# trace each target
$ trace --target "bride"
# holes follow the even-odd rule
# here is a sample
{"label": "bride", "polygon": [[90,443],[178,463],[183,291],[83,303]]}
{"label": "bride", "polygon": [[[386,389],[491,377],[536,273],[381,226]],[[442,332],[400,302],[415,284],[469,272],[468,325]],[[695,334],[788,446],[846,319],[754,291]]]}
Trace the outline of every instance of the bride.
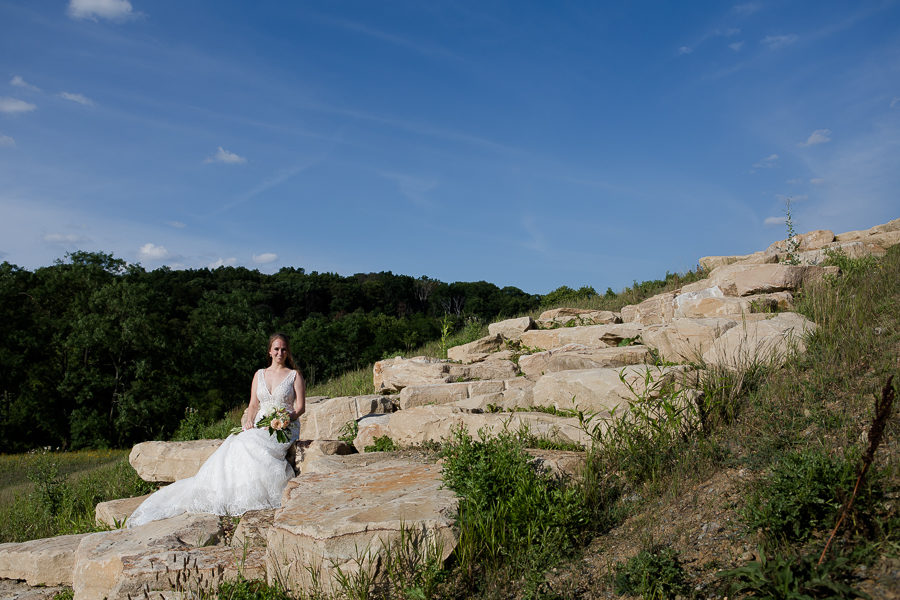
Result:
{"label": "bride", "polygon": [[[126,521],[127,527],[136,527],[152,521],[168,518],[186,512],[200,512],[224,515],[240,515],[247,511],[280,506],[283,488],[294,475],[293,469],[285,459],[286,453],[299,434],[298,418],[305,410],[305,383],[294,363],[287,337],[277,332],[269,338],[268,347],[271,365],[254,373],[249,405],[242,417],[242,431],[236,435],[229,436],[192,477],[180,480],[160,489],[145,500]],[[264,428],[256,428],[254,424],[277,408],[284,408],[290,412],[291,420],[289,442],[281,443]]]}

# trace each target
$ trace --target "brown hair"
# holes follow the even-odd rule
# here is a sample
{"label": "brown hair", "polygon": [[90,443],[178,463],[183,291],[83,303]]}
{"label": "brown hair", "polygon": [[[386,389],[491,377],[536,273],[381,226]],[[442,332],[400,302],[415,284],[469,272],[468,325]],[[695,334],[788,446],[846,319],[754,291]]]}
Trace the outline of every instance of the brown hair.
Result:
{"label": "brown hair", "polygon": [[[274,333],[269,338],[267,346],[267,353],[271,350],[272,346],[276,340],[280,339],[285,343],[287,352],[286,351],[285,365],[289,367],[290,369],[300,371],[296,366],[293,356],[290,349],[290,342],[288,336],[282,333]],[[272,365],[272,359],[269,355],[269,365]]]}

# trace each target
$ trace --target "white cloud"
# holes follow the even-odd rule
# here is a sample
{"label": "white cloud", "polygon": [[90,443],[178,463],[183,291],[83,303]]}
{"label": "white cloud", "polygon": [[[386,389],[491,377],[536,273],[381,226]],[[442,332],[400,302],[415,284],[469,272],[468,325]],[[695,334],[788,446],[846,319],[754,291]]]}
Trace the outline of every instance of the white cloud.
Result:
{"label": "white cloud", "polygon": [[51,233],[43,235],[43,239],[45,242],[61,244],[76,244],[88,242],[90,241],[90,239],[80,235],[72,234]]}
{"label": "white cloud", "polygon": [[258,255],[254,254],[252,257],[253,262],[257,264],[264,264],[271,263],[277,260],[278,258],[277,254],[273,253],[263,253]]}
{"label": "white cloud", "polygon": [[63,98],[67,100],[75,102],[86,106],[90,106],[95,105],[93,101],[82,94],[66,92],[63,92],[58,95]]}
{"label": "white cloud", "polygon": [[7,97],[0,97],[0,113],[6,113],[11,114],[29,112],[36,109],[36,105],[18,99]]}
{"label": "white cloud", "polygon": [[747,2],[749,3],[744,3],[733,6],[732,10],[737,13],[741,15],[746,16],[752,14],[760,9],[760,4],[757,2]]}
{"label": "white cloud", "polygon": [[108,19],[114,21],[123,21],[136,16],[133,10],[131,3],[127,0],[70,0],[67,11],[70,17],[77,19],[88,19],[96,21],[99,18]]}
{"label": "white cloud", "polygon": [[761,43],[766,46],[771,50],[776,50],[792,44],[796,42],[799,37],[795,34],[789,34],[785,35],[781,35],[767,36],[761,40]]}
{"label": "white cloud", "polygon": [[16,144],[14,138],[6,135],[0,134],[0,147],[15,147]]}
{"label": "white cloud", "polygon": [[770,216],[765,219],[763,223],[767,226],[771,226],[782,225],[786,222],[786,216]]}
{"label": "white cloud", "polygon": [[744,41],[738,41],[740,42],[735,42],[728,45],[729,48],[736,52],[740,51],[744,45]]}
{"label": "white cloud", "polygon": [[14,75],[10,81],[10,84],[16,87],[19,87],[33,91],[40,91],[40,88],[27,82],[19,75]]}
{"label": "white cloud", "polygon": [[900,106],[900,97],[895,97],[891,100],[890,104],[890,108],[894,108],[898,106]]}
{"label": "white cloud", "polygon": [[690,54],[694,51],[691,47],[685,46],[681,46],[678,50],[678,54],[681,55],[685,55]]}
{"label": "white cloud", "polygon": [[753,165],[754,168],[770,168],[774,167],[777,160],[779,159],[779,155],[774,153],[762,159]]}
{"label": "white cloud", "polygon": [[215,154],[205,159],[204,163],[209,163],[218,162],[228,164],[241,164],[246,162],[246,158],[240,156],[227,150],[220,146],[219,146]]}
{"label": "white cloud", "polygon": [[813,178],[809,180],[809,183],[813,185],[821,185],[825,183],[825,179],[823,178]]}
{"label": "white cloud", "polygon": [[161,260],[166,258],[171,255],[165,247],[156,245],[152,243],[146,243],[139,249],[138,254],[139,258],[146,260]]}
{"label": "white cloud", "polygon": [[225,266],[233,266],[237,263],[237,259],[233,257],[229,257],[224,259],[220,258],[212,262],[207,265],[209,269],[214,269]]}
{"label": "white cloud", "polygon": [[813,131],[805,142],[798,143],[798,146],[805,147],[826,143],[831,141],[831,135],[832,133],[830,129],[818,129]]}
{"label": "white cloud", "polygon": [[167,224],[173,228],[182,229],[186,227],[186,224],[182,222],[178,221],[168,221]]}
{"label": "white cloud", "polygon": [[802,183],[803,180],[799,178],[793,178],[786,181],[786,183],[790,185],[796,185]]}

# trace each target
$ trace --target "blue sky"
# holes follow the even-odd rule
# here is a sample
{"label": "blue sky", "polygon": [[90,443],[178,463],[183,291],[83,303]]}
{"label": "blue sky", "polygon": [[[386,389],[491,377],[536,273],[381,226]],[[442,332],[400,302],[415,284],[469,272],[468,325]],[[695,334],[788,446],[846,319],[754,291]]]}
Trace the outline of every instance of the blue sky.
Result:
{"label": "blue sky", "polygon": [[451,281],[485,280],[543,294],[561,285],[619,289],[635,281],[692,268],[701,255],[751,253],[784,236],[784,198],[791,198],[796,229],[859,230],[900,216],[900,7],[897,2],[419,2],[334,1],[274,2],[108,0],[0,1],[0,259],[29,268],[47,265],[71,250],[103,250],[149,269],[241,265],[271,273],[286,265],[347,274],[384,270]]}

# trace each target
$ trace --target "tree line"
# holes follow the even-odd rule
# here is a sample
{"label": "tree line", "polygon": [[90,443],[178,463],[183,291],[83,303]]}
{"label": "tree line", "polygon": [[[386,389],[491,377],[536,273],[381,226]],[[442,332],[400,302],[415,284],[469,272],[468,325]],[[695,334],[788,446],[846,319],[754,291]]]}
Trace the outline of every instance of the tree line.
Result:
{"label": "tree line", "polygon": [[485,281],[451,283],[384,272],[344,276],[288,267],[270,275],[240,267],[176,270],[165,267],[149,271],[102,252],[74,252],[52,265],[31,271],[3,261],[0,269],[0,452],[16,452],[43,446],[70,448],[123,447],[148,439],[168,439],[190,406],[207,418],[218,418],[228,409],[249,399],[249,382],[253,371],[266,363],[265,341],[274,330],[288,334],[299,366],[310,382],[320,381],[440,337],[442,320],[448,317],[458,325],[471,316],[483,321],[535,310],[542,298],[513,287],[501,288]]}

